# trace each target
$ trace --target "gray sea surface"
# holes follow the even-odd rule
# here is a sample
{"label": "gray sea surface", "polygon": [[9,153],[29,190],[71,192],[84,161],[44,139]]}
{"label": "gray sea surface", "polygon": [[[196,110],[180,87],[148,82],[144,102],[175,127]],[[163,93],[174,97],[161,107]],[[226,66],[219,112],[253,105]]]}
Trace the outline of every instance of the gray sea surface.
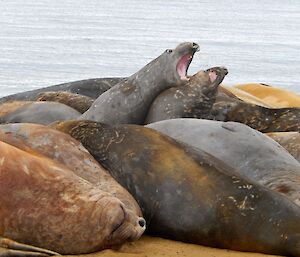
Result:
{"label": "gray sea surface", "polygon": [[151,60],[159,55],[167,48],[172,48],[182,41],[193,41],[200,44],[201,50],[195,57],[188,74],[210,67],[222,65],[228,67],[229,73],[223,84],[231,85],[239,83],[261,82],[300,92],[299,76],[300,72],[300,0],[251,0],[246,1],[230,0],[216,0],[212,1],[198,0],[174,0],[170,1],[156,0],[40,0],[0,0],[0,96],[60,83],[96,77],[127,76],[134,73]]}

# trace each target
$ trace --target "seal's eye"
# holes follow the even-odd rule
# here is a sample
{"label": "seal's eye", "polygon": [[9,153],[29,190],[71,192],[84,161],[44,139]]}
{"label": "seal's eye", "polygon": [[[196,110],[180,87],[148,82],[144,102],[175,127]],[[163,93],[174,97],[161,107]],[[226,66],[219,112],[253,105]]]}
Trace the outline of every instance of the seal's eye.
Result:
{"label": "seal's eye", "polygon": [[172,53],[173,50],[171,49],[167,49],[166,52],[168,53]]}

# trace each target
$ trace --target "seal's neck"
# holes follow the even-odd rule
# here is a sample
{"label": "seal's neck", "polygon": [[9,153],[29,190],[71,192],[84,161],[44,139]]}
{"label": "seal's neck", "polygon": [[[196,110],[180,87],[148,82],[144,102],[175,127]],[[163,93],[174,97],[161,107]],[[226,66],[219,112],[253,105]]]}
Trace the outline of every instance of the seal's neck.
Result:
{"label": "seal's neck", "polygon": [[172,76],[168,70],[166,66],[171,64],[166,64],[166,62],[162,56],[160,56],[148,64],[144,67],[138,72],[129,77],[129,81],[130,81],[138,87],[143,98],[146,104],[150,104],[154,99],[158,95],[163,91],[169,88],[175,84],[168,81],[173,81],[170,79],[168,79],[168,76]]}

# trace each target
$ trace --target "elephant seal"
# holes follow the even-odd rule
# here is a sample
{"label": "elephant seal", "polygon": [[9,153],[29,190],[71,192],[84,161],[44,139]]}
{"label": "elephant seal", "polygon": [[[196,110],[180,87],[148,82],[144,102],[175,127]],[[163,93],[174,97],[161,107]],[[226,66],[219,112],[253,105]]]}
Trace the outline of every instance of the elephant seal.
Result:
{"label": "elephant seal", "polygon": [[237,250],[299,256],[300,252],[300,211],[299,207],[281,195],[246,179],[215,157],[180,143],[151,129],[136,125],[120,125],[112,126],[91,121],[67,121],[56,124],[56,128],[71,135],[82,143],[96,159],[108,169],[114,178],[131,192],[140,205],[148,223],[149,233],[159,236],[187,242],[210,246]]}
{"label": "elephant seal", "polygon": [[215,102],[212,108],[210,115],[201,118],[222,121],[233,121],[242,123],[262,132],[279,132],[300,131],[300,108],[278,108],[274,109],[261,106],[244,102],[238,99],[234,99],[230,97],[224,97],[223,99]]}
{"label": "elephant seal", "polygon": [[258,105],[269,108],[274,108],[279,107],[272,104],[264,102],[264,101],[254,96],[247,92],[235,87],[233,87],[221,85],[218,89],[222,88],[227,91],[228,91],[238,98],[239,99],[245,102],[253,104]]}
{"label": "elephant seal", "polygon": [[218,87],[228,72],[226,68],[214,67],[205,71],[201,71],[190,77],[189,81],[184,85],[170,88],[161,93],[153,102],[148,112],[145,124],[151,123],[157,121],[175,118],[190,118],[194,117],[199,118],[208,116],[215,101],[218,90]]}
{"label": "elephant seal", "polygon": [[99,78],[83,80],[72,82],[65,83],[57,85],[41,88],[24,92],[14,94],[0,98],[0,104],[8,101],[33,101],[36,99],[37,95],[43,92],[54,91],[63,91],[87,96],[96,99],[100,95],[125,78],[121,78],[115,77],[117,78]]}
{"label": "elephant seal", "polygon": [[81,115],[78,111],[64,104],[59,103],[55,102],[34,102],[22,106],[13,111],[8,113],[0,118],[0,123],[20,123],[25,122],[42,124],[46,125],[58,120],[64,120],[75,119]]}
{"label": "elephant seal", "polygon": [[206,152],[220,159],[236,170],[242,175],[253,181],[257,182],[266,187],[283,194],[300,206],[300,164],[289,154],[281,147],[267,136],[243,124],[232,122],[221,122],[208,120],[192,119],[174,119],[153,123],[146,126],[173,138]]}
{"label": "elephant seal", "polygon": [[43,125],[35,124],[18,123],[16,124],[10,124],[0,125],[0,140],[22,150],[30,152],[32,150],[44,156],[59,162],[74,172],[74,174],[84,179],[103,191],[107,192],[116,197],[125,205],[126,209],[130,209],[135,215],[142,216],[140,208],[129,192],[113,179],[109,173],[102,167],[98,163],[78,141],[66,134]]}
{"label": "elephant seal", "polygon": [[[145,230],[139,225],[139,217],[128,211],[121,202],[110,194],[95,187],[87,181],[77,176],[65,166],[33,152],[27,152],[0,141],[0,218],[0,241],[1,251],[4,256],[40,256],[39,252],[29,246],[32,245],[63,254],[79,254],[92,252],[118,245],[128,240],[137,240]],[[4,238],[8,238],[29,245],[25,248],[30,252],[9,252],[6,248],[11,246],[13,250],[20,250],[19,246]]]}
{"label": "elephant seal", "polygon": [[297,94],[281,88],[272,87],[272,86],[260,83],[253,83],[251,84],[240,84],[235,86],[235,87],[248,93],[262,100],[264,103],[269,104],[277,108],[299,107],[300,107],[300,95]]}
{"label": "elephant seal", "polygon": [[47,101],[58,102],[66,105],[76,110],[81,113],[83,113],[88,110],[94,101],[95,100],[87,96],[72,93],[63,91],[59,91],[55,92],[53,91],[51,92],[45,92],[38,94],[36,101]]}
{"label": "elephant seal", "polygon": [[287,150],[294,158],[300,162],[300,136],[299,132],[278,132],[276,133],[267,133],[267,135],[277,142]]}
{"label": "elephant seal", "polygon": [[88,111],[81,115],[79,119],[84,120],[91,120],[104,122],[108,124],[130,123],[139,124],[143,124],[152,101],[163,91],[172,86],[177,86],[183,84],[188,78],[186,77],[188,68],[192,60],[194,54],[200,47],[195,43],[186,42],[178,45],[174,50],[168,49],[163,53],[140,70],[125,80],[119,83],[98,97]]}
{"label": "elephant seal", "polygon": [[33,101],[8,101],[8,102],[1,104],[0,105],[0,117],[7,115],[9,113],[13,112],[22,107],[29,104],[33,103]]}

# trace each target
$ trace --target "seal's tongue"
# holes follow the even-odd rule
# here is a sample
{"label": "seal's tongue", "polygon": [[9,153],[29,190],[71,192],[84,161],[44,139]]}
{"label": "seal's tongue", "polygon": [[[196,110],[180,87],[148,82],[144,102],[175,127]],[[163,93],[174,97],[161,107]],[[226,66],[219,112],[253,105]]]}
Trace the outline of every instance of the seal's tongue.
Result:
{"label": "seal's tongue", "polygon": [[217,75],[215,71],[209,71],[209,75],[208,73],[211,83],[212,83],[217,79]]}
{"label": "seal's tongue", "polygon": [[187,70],[192,59],[192,55],[191,54],[187,54],[182,57],[178,63],[176,68],[178,73],[180,77],[180,79],[184,80],[188,80],[187,76],[186,78],[187,72]]}

